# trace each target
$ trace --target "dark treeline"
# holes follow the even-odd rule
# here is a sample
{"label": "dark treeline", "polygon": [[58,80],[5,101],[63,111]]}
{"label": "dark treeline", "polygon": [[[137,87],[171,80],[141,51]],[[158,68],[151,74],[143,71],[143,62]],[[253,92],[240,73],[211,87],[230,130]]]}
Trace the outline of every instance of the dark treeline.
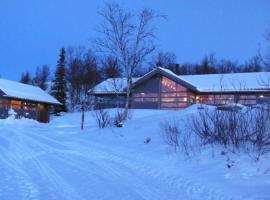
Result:
{"label": "dark treeline", "polygon": [[33,78],[29,72],[26,72],[21,75],[20,82],[22,83],[29,84],[40,87],[41,89],[46,90],[48,89],[50,76],[50,71],[48,66],[46,65],[41,66],[43,67],[37,67]]}
{"label": "dark treeline", "polygon": [[170,69],[170,70],[179,75],[183,75],[206,74],[229,73],[257,72],[264,71],[268,71],[268,69],[263,62],[262,56],[255,56],[243,64],[238,64],[238,62],[225,59],[218,60],[215,56],[215,54],[211,54],[203,58],[200,63],[190,63],[176,64],[177,56],[173,53],[165,52],[159,52],[156,56],[155,55],[150,63],[150,70],[158,66]]}

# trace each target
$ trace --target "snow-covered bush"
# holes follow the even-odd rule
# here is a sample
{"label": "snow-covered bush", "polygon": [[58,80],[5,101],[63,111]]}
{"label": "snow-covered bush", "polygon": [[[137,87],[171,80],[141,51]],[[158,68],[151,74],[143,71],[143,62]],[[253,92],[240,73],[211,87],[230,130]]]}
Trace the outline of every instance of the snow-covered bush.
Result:
{"label": "snow-covered bush", "polygon": [[187,131],[185,131],[184,124],[178,122],[182,120],[175,121],[177,120],[170,120],[172,121],[168,121],[161,123],[162,133],[162,137],[167,144],[173,147],[175,152],[179,149],[179,150],[187,156],[191,156],[192,153],[194,153],[194,149],[197,144],[194,143],[196,139],[196,138],[191,136],[191,132]]}
{"label": "snow-covered bush", "polygon": [[250,107],[246,107],[239,110],[223,111],[225,110],[211,109],[205,107],[204,109],[200,109],[197,114],[190,119],[189,130],[191,130],[191,133],[199,136],[204,144],[217,144],[221,145],[226,148],[232,148],[233,151],[238,150],[238,151],[243,150],[246,152],[252,152],[257,154],[257,160],[262,155],[266,153],[270,152],[270,115],[269,110],[262,107],[258,107],[254,108]]}
{"label": "snow-covered bush", "polygon": [[118,126],[124,123],[122,122],[126,119],[125,110],[120,108],[119,109],[118,108],[115,116],[114,119],[114,125],[118,127],[122,127],[123,126]]}
{"label": "snow-covered bush", "polygon": [[166,143],[174,148],[175,153],[176,152],[178,147],[179,147],[179,142],[180,130],[178,126],[174,121],[173,123],[167,122],[162,123],[161,126],[163,130],[162,135],[163,138]]}
{"label": "snow-covered bush", "polygon": [[96,109],[98,110],[94,110],[94,117],[96,121],[99,128],[105,128],[109,126],[111,122],[111,118],[108,112],[109,111],[107,111],[104,109]]}

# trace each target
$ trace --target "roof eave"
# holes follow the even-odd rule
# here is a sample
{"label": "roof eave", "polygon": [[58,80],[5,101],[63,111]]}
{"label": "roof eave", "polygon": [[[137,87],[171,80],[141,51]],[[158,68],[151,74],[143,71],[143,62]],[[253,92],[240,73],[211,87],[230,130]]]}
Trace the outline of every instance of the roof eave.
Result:
{"label": "roof eave", "polygon": [[15,96],[7,95],[6,94],[2,96],[12,99],[16,99],[28,101],[39,103],[43,103],[51,105],[64,105],[62,103],[58,102],[59,103],[55,102],[41,101],[30,99],[24,98],[20,98]]}

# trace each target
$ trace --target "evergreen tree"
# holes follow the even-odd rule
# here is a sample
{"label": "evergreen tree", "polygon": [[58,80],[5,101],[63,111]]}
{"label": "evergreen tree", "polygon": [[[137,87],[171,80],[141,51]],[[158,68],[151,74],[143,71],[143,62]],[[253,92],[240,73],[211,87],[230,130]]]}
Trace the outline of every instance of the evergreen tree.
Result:
{"label": "evergreen tree", "polygon": [[65,67],[65,49],[63,48],[61,48],[58,62],[55,73],[55,76],[52,84],[51,93],[62,105],[60,106],[56,106],[54,112],[56,114],[61,112],[65,112],[67,111],[66,104],[66,86]]}

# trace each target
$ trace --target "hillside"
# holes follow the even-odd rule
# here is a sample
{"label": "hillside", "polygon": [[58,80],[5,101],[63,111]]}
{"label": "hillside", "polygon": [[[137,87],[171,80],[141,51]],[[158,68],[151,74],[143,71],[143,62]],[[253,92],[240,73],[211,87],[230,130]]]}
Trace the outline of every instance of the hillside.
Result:
{"label": "hillside", "polygon": [[[0,186],[0,200],[43,199],[66,199],[75,200],[79,199],[124,200],[142,200],[223,199],[243,199],[248,200],[270,199],[270,162],[267,156],[262,157],[259,162],[255,162],[249,156],[240,154],[229,154],[230,158],[234,163],[234,167],[228,168],[226,164],[228,157],[221,154],[222,149],[205,148],[199,153],[189,158],[179,152],[175,153],[162,139],[160,123],[165,120],[176,120],[182,123],[187,116],[196,113],[196,106],[182,111],[134,110],[131,119],[121,128],[112,127],[103,129],[98,129],[91,112],[86,113],[86,125],[84,131],[80,131],[80,113],[66,114],[61,117],[55,117],[50,124],[40,124],[31,120],[0,120],[0,169],[1,173]],[[147,137],[151,139],[149,144],[144,143]]]}

